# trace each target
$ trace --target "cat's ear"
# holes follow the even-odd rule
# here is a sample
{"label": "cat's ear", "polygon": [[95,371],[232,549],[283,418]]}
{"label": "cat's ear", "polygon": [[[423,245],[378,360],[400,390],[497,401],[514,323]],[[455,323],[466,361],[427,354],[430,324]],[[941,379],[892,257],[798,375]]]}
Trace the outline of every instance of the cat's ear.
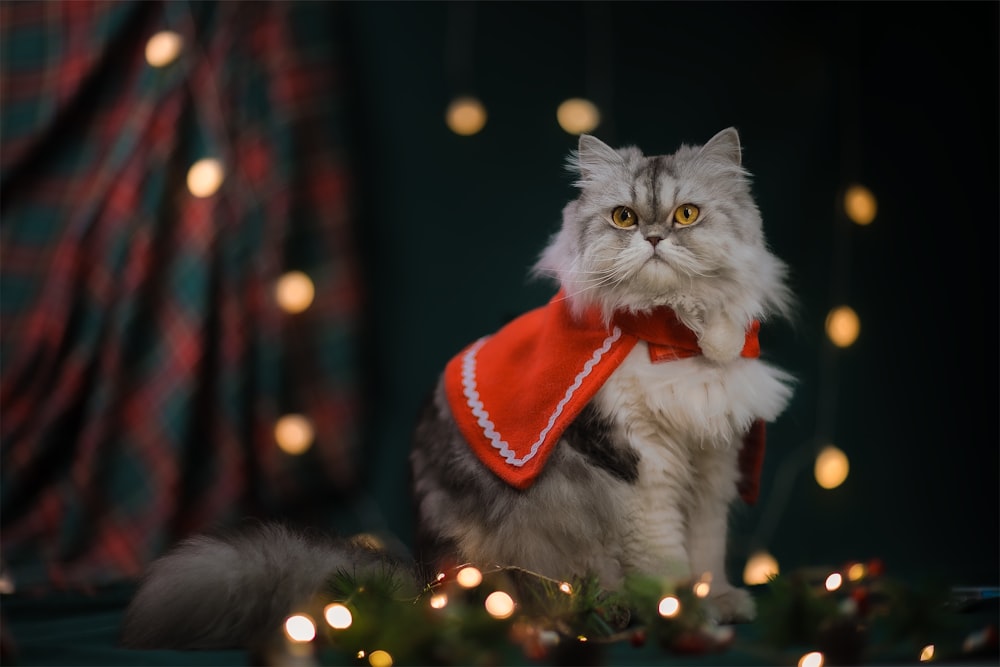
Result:
{"label": "cat's ear", "polygon": [[608,167],[616,167],[624,164],[624,159],[617,151],[592,135],[581,134],[579,138],[578,149],[571,159],[571,167],[578,171],[580,178],[578,183],[582,185],[600,178],[602,174],[607,173]]}
{"label": "cat's ear", "polygon": [[721,131],[704,144],[700,151],[698,156],[731,163],[738,167],[741,166],[741,149],[739,136],[736,128],[730,127]]}

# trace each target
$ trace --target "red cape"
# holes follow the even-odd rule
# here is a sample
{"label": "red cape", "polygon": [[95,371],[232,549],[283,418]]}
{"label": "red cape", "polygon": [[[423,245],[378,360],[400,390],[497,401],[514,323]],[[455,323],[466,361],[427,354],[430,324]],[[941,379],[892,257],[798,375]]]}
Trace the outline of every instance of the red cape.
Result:
{"label": "red cape", "polygon": [[[511,486],[525,490],[535,481],[561,435],[640,340],[648,342],[651,364],[701,355],[695,333],[682,324],[671,309],[663,307],[642,315],[619,313],[608,326],[596,308],[576,318],[571,312],[561,291],[545,306],[522,315],[491,336],[481,338],[453,358],[445,368],[445,391],[459,430],[483,464]],[[757,496],[764,449],[764,423],[758,420],[747,433],[740,454],[741,473],[740,494],[751,505]],[[758,338],[759,322],[751,322],[741,356],[755,359],[760,353]]]}

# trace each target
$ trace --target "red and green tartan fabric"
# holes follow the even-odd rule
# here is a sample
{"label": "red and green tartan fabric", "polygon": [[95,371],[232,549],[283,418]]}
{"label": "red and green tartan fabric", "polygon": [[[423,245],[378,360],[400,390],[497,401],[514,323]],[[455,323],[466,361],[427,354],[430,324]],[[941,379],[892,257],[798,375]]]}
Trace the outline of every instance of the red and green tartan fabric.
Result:
{"label": "red and green tartan fabric", "polygon": [[[337,17],[327,3],[81,2],[3,2],[0,6],[0,371],[3,564],[19,588],[85,586],[133,577],[174,539],[248,514],[271,515],[326,498],[352,484],[360,417],[356,345],[360,296],[356,254],[349,226],[351,184],[346,152],[341,66],[330,35]],[[278,276],[294,268],[308,273],[317,288],[315,302],[301,315],[283,314],[271,296]],[[274,422],[287,411],[306,414],[315,425],[316,443],[302,458],[284,455],[274,443]],[[227,176],[218,192],[204,199],[189,194],[185,182],[188,167],[204,156],[221,160]],[[164,67],[151,67],[143,57],[148,39],[161,30],[173,30],[184,39],[178,59]]]}

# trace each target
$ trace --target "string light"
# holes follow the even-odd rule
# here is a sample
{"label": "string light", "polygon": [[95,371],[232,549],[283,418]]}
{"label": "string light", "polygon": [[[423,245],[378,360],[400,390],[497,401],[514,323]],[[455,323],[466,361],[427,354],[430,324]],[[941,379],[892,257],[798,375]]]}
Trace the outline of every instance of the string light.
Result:
{"label": "string light", "polygon": [[818,652],[811,652],[802,656],[798,662],[798,667],[823,667],[825,661],[822,653]]}
{"label": "string light", "polygon": [[855,223],[862,226],[868,225],[875,219],[877,212],[877,202],[873,193],[865,186],[858,184],[854,184],[845,191],[843,204],[846,215]]}
{"label": "string light", "polygon": [[826,579],[824,584],[827,591],[833,592],[839,589],[843,582],[843,576],[839,573],[835,572],[830,574]]}
{"label": "string light", "polygon": [[510,595],[502,591],[495,591],[486,598],[484,604],[487,611],[490,615],[497,619],[505,619],[509,617],[513,614],[515,606],[514,602]]}
{"label": "string light", "polygon": [[671,596],[666,596],[659,601],[658,608],[658,612],[662,617],[669,618],[675,617],[680,611],[680,602],[678,598]]}
{"label": "string light", "polygon": [[368,656],[368,660],[371,667],[391,667],[393,664],[393,658],[387,651],[381,650],[375,650]]}
{"label": "string light", "polygon": [[832,445],[828,445],[821,450],[815,461],[814,472],[817,483],[824,489],[833,489],[838,487],[847,479],[849,472],[849,462],[845,452]]}
{"label": "string light", "polygon": [[456,582],[464,588],[473,588],[479,585],[483,579],[482,573],[477,568],[470,566],[461,569],[456,576]]}
{"label": "string light", "polygon": [[284,624],[284,631],[289,640],[299,643],[311,642],[316,637],[316,627],[311,617],[305,614],[295,614],[287,618]]}
{"label": "string light", "polygon": [[709,595],[710,591],[710,584],[705,581],[700,581],[693,587],[693,591],[696,596],[700,598],[705,598]]}
{"label": "string light", "polygon": [[745,585],[759,585],[768,583],[769,580],[779,574],[779,566],[776,560],[772,555],[765,551],[759,551],[750,556],[746,564],[743,575]]}
{"label": "string light", "polygon": [[866,566],[862,563],[854,563],[848,568],[847,573],[848,579],[853,582],[863,579],[866,574]]}
{"label": "string light", "polygon": [[572,586],[567,582],[562,582],[559,586],[560,591],[568,595],[572,595],[573,591]]}
{"label": "string light", "polygon": [[561,103],[557,109],[557,121],[561,128],[569,134],[577,135],[589,132],[596,128],[600,122],[600,114],[598,108],[591,101],[581,98],[570,98]]}
{"label": "string light", "polygon": [[338,603],[331,603],[324,608],[324,617],[326,621],[332,628],[340,630],[349,628],[353,622],[353,616],[350,610],[342,604]]}
{"label": "string light", "polygon": [[288,455],[300,455],[309,449],[313,443],[314,435],[313,427],[307,418],[298,414],[290,414],[282,417],[277,421],[274,433],[275,439],[280,449]]}
{"label": "string light", "polygon": [[826,319],[825,326],[828,337],[837,346],[842,348],[847,347],[854,343],[859,336],[860,328],[860,321],[856,312],[847,305],[834,308],[829,313]]}
{"label": "string light", "polygon": [[183,48],[183,38],[176,32],[165,30],[155,34],[148,40],[145,50],[145,57],[149,65],[159,68],[165,67],[176,60]]}
{"label": "string light", "polygon": [[471,136],[481,131],[487,122],[487,114],[484,106],[477,98],[470,96],[463,96],[454,99],[446,109],[446,125],[455,133],[462,136]]}
{"label": "string light", "polygon": [[275,299],[279,306],[288,313],[295,314],[305,311],[312,303],[315,293],[315,288],[311,279],[304,273],[300,271],[291,271],[281,276],[275,286]]}
{"label": "string light", "polygon": [[933,644],[930,644],[923,647],[920,654],[919,659],[922,662],[927,662],[933,659],[935,652],[935,648]]}
{"label": "string light", "polygon": [[429,601],[430,606],[435,609],[441,609],[448,605],[448,598],[446,594],[442,593],[439,593],[432,596]]}
{"label": "string light", "polygon": [[219,160],[212,158],[203,158],[194,163],[189,169],[187,176],[187,185],[189,190],[195,197],[204,198],[212,196],[220,187],[225,177],[223,166]]}

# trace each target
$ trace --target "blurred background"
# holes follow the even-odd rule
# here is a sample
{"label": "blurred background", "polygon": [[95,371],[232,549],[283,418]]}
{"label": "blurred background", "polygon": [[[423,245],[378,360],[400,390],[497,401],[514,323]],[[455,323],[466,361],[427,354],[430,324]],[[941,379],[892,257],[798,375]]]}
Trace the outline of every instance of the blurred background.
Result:
{"label": "blurred background", "polygon": [[734,511],[729,564],[737,581],[754,554],[766,553],[783,569],[878,559],[896,575],[938,577],[953,585],[996,585],[998,577],[998,58],[997,3],[371,2],[350,3],[2,2],[2,72],[0,282],[3,585],[6,591],[90,586],[135,578],[150,560],[184,536],[251,516],[277,517],[350,535],[363,532],[405,551],[413,529],[406,455],[417,408],[447,360],[466,344],[551,297],[555,286],[526,277],[575,192],[565,162],[581,131],[652,154],[703,142],[728,125],[739,129],[770,245],[788,264],[800,303],[795,323],[767,322],[761,336],[764,356],[799,378],[795,399],[769,431],[760,502]]}

